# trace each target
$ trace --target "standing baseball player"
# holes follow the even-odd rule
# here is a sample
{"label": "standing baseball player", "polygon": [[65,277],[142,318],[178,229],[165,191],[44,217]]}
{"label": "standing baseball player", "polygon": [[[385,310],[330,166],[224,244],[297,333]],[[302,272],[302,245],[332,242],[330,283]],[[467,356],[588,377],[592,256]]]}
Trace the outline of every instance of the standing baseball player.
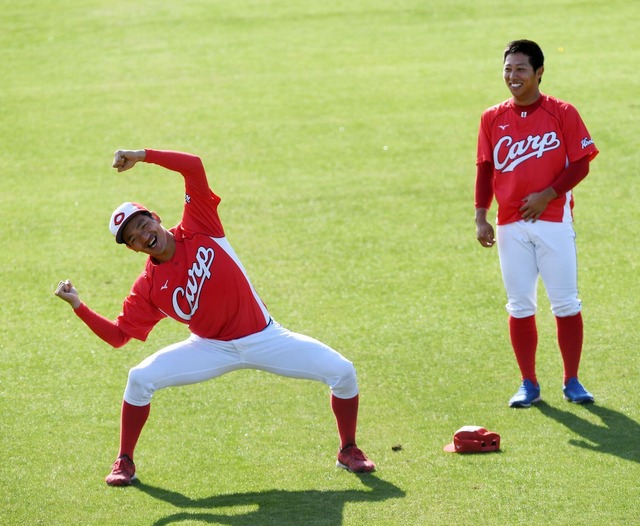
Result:
{"label": "standing baseball player", "polygon": [[130,370],[121,411],[120,450],[105,483],[116,486],[129,485],[135,477],[134,450],[149,415],[151,397],[157,389],[202,382],[239,369],[259,369],[283,376],[325,382],[331,389],[330,404],[336,419],[340,442],[337,465],[353,472],[371,472],[376,466],[355,444],[359,398],[356,372],[352,363],[330,347],[309,337],[289,331],[274,321],[254,289],[239,259],[227,240],[218,213],[219,197],[210,190],[200,157],[185,153],[147,149],[143,150],[117,150],[112,166],[121,172],[131,169],[138,162],[152,163],[182,174],[186,189],[184,210],[181,222],[171,229],[165,229],[157,215],[138,203],[125,202],[112,213],[109,227],[117,243],[148,255],[144,270],[135,281],[118,317],[112,321],[91,310],[80,299],[77,291],[69,280],[59,282],[55,294],[70,304],[76,314],[95,334],[114,347],[121,347],[133,338],[143,341],[162,318],[169,317],[188,325],[191,334],[188,339],[158,351]]}
{"label": "standing baseball player", "polygon": [[503,78],[513,97],[484,111],[480,122],[477,150],[477,171],[475,189],[475,215],[477,239],[483,247],[492,247],[495,241],[493,228],[486,218],[494,195],[498,204],[497,219],[497,242],[503,280],[507,295],[510,338],[522,378],[522,384],[508,404],[512,407],[527,407],[541,400],[535,362],[538,339],[536,321],[538,275],[542,278],[556,321],[558,342],[564,366],[563,394],[566,399],[575,403],[593,402],[595,397],[578,382],[578,370],[583,346],[583,322],[577,284],[577,266],[575,232],[572,226],[574,198],[572,190],[588,174],[590,162],[599,152],[577,111],[571,104],[541,93],[539,87],[544,70],[544,54],[536,43],[528,40],[517,40],[508,44],[503,56]]}

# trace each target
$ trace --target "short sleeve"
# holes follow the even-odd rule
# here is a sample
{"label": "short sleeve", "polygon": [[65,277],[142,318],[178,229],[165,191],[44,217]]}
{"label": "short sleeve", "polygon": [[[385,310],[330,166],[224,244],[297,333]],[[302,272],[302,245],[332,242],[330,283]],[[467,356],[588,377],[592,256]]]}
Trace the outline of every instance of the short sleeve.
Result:
{"label": "short sleeve", "polygon": [[586,156],[587,156],[589,161],[593,160],[599,153],[592,138],[576,108],[570,104],[564,103],[561,108],[561,120],[562,132],[564,136],[568,160],[572,163]]}

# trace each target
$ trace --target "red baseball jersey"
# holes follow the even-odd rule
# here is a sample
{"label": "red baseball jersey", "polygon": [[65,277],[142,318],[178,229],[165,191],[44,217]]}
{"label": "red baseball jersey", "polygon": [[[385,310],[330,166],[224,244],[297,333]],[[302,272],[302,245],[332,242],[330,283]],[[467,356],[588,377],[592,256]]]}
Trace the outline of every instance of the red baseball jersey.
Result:
{"label": "red baseball jersey", "polygon": [[[497,224],[505,224],[521,220],[522,199],[531,193],[542,191],[553,183],[568,165],[586,156],[591,160],[599,153],[577,110],[570,104],[543,93],[535,104],[525,107],[518,106],[510,99],[488,109],[482,114],[478,137],[477,163],[489,162],[493,165],[495,197],[498,203]],[[572,222],[573,193],[569,191],[550,202],[541,215],[540,220],[556,222]]]}
{"label": "red baseball jersey", "polygon": [[196,156],[179,152],[146,150],[146,161],[181,173],[185,180],[185,204],[181,222],[170,230],[175,238],[176,250],[172,260],[159,264],[149,257],[145,269],[133,284],[130,294],[124,301],[122,311],[116,321],[121,330],[130,336],[144,341],[154,326],[163,318],[170,317],[189,326],[191,332],[201,337],[226,341],[243,337],[263,330],[270,320],[266,307],[258,296],[237,256],[227,241],[218,213],[219,197],[210,190],[201,160]]}

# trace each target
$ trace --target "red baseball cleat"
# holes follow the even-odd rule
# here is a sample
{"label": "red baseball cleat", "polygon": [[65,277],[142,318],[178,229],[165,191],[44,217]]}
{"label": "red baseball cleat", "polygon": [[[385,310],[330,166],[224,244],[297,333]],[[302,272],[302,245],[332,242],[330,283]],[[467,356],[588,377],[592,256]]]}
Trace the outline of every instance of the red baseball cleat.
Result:
{"label": "red baseball cleat", "polygon": [[376,466],[356,445],[349,445],[339,451],[336,466],[347,470],[351,472],[371,472],[375,471]]}
{"label": "red baseball cleat", "polygon": [[129,485],[136,479],[134,463],[128,456],[124,455],[119,457],[114,463],[110,474],[105,479],[106,483],[111,486],[125,486]]}

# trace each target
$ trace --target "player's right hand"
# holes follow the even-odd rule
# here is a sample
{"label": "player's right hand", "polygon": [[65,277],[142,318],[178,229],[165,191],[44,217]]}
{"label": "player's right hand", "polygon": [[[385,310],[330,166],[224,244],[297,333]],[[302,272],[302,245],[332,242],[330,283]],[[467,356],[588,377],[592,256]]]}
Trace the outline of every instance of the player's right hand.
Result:
{"label": "player's right hand", "polygon": [[78,292],[69,280],[60,281],[54,293],[54,294],[62,299],[71,305],[76,310],[81,304],[79,297]]}
{"label": "player's right hand", "polygon": [[114,153],[114,157],[112,167],[117,169],[119,173],[131,169],[137,162],[144,161],[146,157],[146,151],[144,150],[118,150]]}
{"label": "player's right hand", "polygon": [[486,222],[482,222],[477,225],[476,229],[477,239],[483,247],[492,247],[495,243],[495,239],[494,230],[490,223]]}

